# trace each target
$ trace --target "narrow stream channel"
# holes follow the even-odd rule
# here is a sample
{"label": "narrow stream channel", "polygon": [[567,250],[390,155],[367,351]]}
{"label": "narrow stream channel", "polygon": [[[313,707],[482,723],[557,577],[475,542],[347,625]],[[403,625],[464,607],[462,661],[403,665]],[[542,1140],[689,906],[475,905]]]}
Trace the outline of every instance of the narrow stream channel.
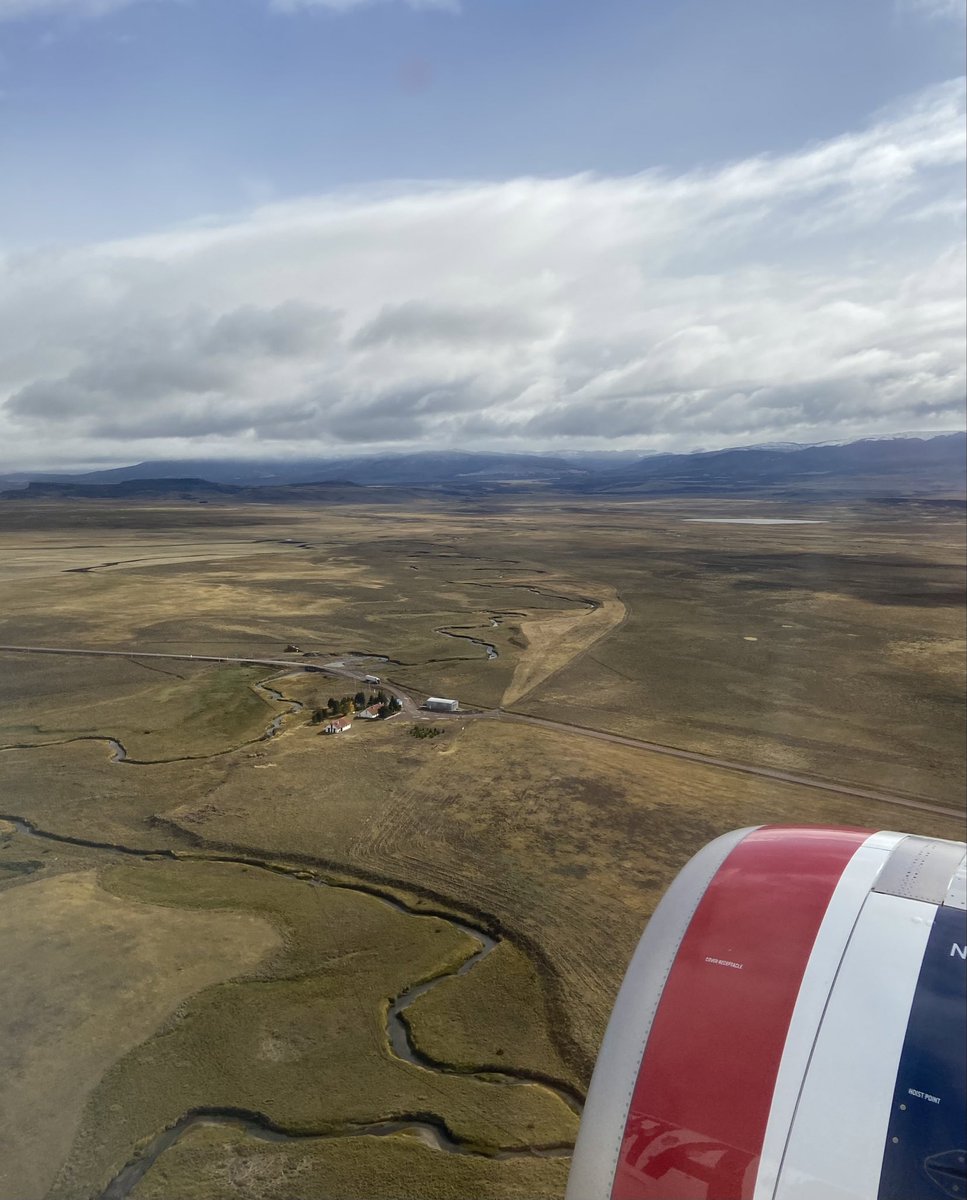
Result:
{"label": "narrow stream channel", "polygon": [[440,635],[456,639],[468,641],[484,649],[488,660],[494,660],[499,657],[499,653],[495,645],[488,643],[484,640],[465,633],[454,632],[450,629],[444,628],[439,628],[434,631]]}
{"label": "narrow stream channel", "polygon": [[[200,1109],[184,1116],[174,1125],[156,1137],[142,1154],[123,1168],[99,1196],[97,1200],[125,1200],[161,1155],[173,1146],[192,1129],[199,1126],[239,1129],[250,1137],[274,1143],[303,1143],[310,1141],[343,1139],[350,1137],[383,1137],[401,1133],[409,1133],[431,1148],[448,1154],[487,1157],[452,1138],[443,1122],[437,1124],[425,1119],[388,1120],[358,1125],[349,1125],[338,1132],[294,1135],[275,1128],[265,1118],[235,1110]],[[570,1156],[570,1147],[536,1149],[532,1152],[498,1152],[491,1157],[501,1160],[526,1154],[545,1158]]]}
{"label": "narrow stream channel", "polygon": [[108,738],[107,741],[110,751],[111,761],[117,763],[124,762],[127,758],[127,750],[119,740],[112,738]]}
{"label": "narrow stream channel", "polygon": [[290,705],[287,711],[280,714],[274,718],[262,735],[261,740],[268,740],[275,736],[280,731],[287,716],[293,715],[303,710],[304,704],[286,697],[276,689],[263,682],[253,684],[253,689],[258,693],[268,696],[270,702],[286,703]]}
{"label": "narrow stream channel", "polygon": [[[125,1200],[158,1159],[196,1125],[225,1126],[243,1129],[249,1135],[276,1142],[304,1142],[308,1139],[379,1136],[408,1131],[429,1146],[444,1153],[490,1157],[497,1159],[570,1156],[574,1147],[567,1145],[500,1150],[488,1155],[453,1138],[442,1120],[427,1119],[424,1115],[349,1126],[335,1132],[297,1135],[276,1127],[263,1115],[236,1109],[205,1108],[184,1114],[176,1123],[161,1132],[120,1170],[96,1200]],[[398,900],[368,888],[356,888],[344,883],[330,883],[319,877],[306,879],[304,870],[300,868],[300,879],[308,885],[358,891],[408,917],[442,919],[478,942],[480,947],[458,967],[407,989],[391,1002],[387,1010],[386,1037],[394,1055],[411,1065],[436,1074],[456,1074],[478,1078],[495,1086],[540,1086],[554,1092],[573,1111],[581,1113],[581,1098],[565,1087],[552,1082],[506,1072],[486,1071],[486,1075],[445,1066],[424,1057],[414,1046],[403,1014],[417,999],[447,979],[466,974],[497,947],[500,940],[480,928],[446,915],[414,912]],[[56,842],[122,853],[147,860],[174,854],[171,850],[145,850],[93,842],[43,831],[15,815],[5,813],[0,818],[12,825],[17,833],[35,840]],[[220,854],[193,854],[189,862],[239,862],[276,873],[290,873],[278,864]]]}
{"label": "narrow stream channel", "polygon": [[[452,1154],[483,1154],[453,1138],[442,1120],[427,1119],[424,1115],[349,1126],[336,1132],[296,1136],[276,1127],[263,1115],[236,1109],[198,1109],[184,1114],[175,1124],[159,1133],[145,1148],[132,1158],[101,1192],[97,1200],[125,1200],[158,1159],[195,1125],[238,1127],[251,1136],[275,1142],[304,1142],[309,1138],[378,1137],[408,1131],[436,1150]],[[508,1071],[487,1071],[485,1075],[452,1068],[424,1057],[413,1044],[404,1013],[418,998],[449,978],[465,975],[496,948],[500,940],[482,928],[442,913],[415,912],[399,900],[371,888],[331,882],[317,875],[306,879],[305,869],[299,866],[299,878],[310,886],[331,887],[360,892],[411,918],[444,920],[480,945],[458,967],[426,981],[416,983],[391,1001],[387,1011],[386,1036],[393,1055],[411,1065],[436,1074],[457,1074],[480,1079],[495,1086],[540,1086],[554,1092],[573,1111],[581,1113],[582,1098],[562,1084]],[[45,832],[18,816],[3,814],[2,819],[9,822],[19,834],[34,839],[116,852],[145,859],[176,855],[170,849],[138,849]],[[271,721],[262,738],[275,737],[286,719],[305,707],[267,684],[259,682],[254,688],[276,702],[288,703],[289,709]],[[239,862],[276,873],[290,873],[281,863],[225,854],[192,854],[191,862]],[[570,1156],[573,1147],[565,1145],[496,1151],[487,1157],[500,1158]],[[126,750],[116,739],[105,738],[111,749],[111,762],[128,762]]]}

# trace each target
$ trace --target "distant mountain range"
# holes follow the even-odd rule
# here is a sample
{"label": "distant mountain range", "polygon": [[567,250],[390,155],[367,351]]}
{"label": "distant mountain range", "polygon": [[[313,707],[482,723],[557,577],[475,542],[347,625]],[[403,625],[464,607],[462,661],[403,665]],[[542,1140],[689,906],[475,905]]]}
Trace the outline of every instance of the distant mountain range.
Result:
{"label": "distant mountain range", "polygon": [[846,443],[798,446],[789,444],[678,454],[569,453],[562,455],[435,452],[320,460],[164,460],[77,474],[25,473],[0,477],[3,498],[48,500],[58,498],[220,500],[295,503],[396,502],[422,495],[480,496],[534,492],[650,496],[767,496],[813,500],[856,498],[963,498],[967,484],[967,436],[962,432],[933,435],[880,437]]}
{"label": "distant mountain range", "polygon": [[217,483],[204,479],[171,477],[122,480],[114,483],[90,483],[56,480],[33,481],[18,488],[0,492],[0,499],[41,500],[128,500],[207,503],[214,502],[254,503],[335,504],[345,503],[390,504],[413,500],[423,494],[419,490],[390,486],[364,486],[345,481],[331,481],[303,484],[268,485],[253,487]]}
{"label": "distant mountain range", "polygon": [[464,452],[425,452],[404,454],[331,459],[257,460],[160,460],[80,474],[22,473],[18,476],[0,476],[0,484],[32,481],[92,484],[111,484],[135,480],[180,479],[191,478],[244,487],[256,487],[339,481],[349,481],[360,485],[383,484],[427,485],[507,479],[557,479],[581,472],[581,466],[566,459],[535,454],[499,454]]}
{"label": "distant mountain range", "polygon": [[898,496],[963,496],[965,489],[965,455],[967,434],[957,433],[924,438],[866,439],[849,443],[777,448],[754,447],[681,455],[658,455],[599,472],[589,486],[589,491],[665,495],[708,495],[771,494],[816,499],[869,495]]}

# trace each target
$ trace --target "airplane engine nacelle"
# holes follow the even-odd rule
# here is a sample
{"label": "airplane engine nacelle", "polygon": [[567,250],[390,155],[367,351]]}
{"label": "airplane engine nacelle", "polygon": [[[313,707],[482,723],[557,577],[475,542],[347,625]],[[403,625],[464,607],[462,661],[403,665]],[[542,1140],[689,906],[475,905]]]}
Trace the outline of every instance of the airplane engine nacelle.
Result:
{"label": "airplane engine nacelle", "polygon": [[621,987],[593,1076],[568,1182],[568,1200],[965,1200],[965,1059],[967,935],[964,844],[886,832],[812,827],[760,827],[729,833],[706,846],[679,874],[648,924]]}

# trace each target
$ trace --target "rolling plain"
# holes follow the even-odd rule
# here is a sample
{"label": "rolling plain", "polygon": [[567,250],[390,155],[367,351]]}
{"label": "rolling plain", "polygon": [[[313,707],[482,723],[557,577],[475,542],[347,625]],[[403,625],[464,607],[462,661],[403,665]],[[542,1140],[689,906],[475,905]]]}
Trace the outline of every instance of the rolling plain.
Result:
{"label": "rolling plain", "polygon": [[[964,837],[964,528],[958,505],[529,497],[365,506],[3,501],[0,520],[0,955],[18,965],[13,1001],[0,1009],[1,1135],[0,1200],[160,1200],[164,1198],[550,1200],[562,1196],[583,1095],[624,968],[656,902],[689,856],[722,831],[769,822],[833,823]],[[357,687],[371,673],[407,701],[401,714],[322,737],[312,712]],[[460,714],[426,716],[417,707],[428,694],[460,699]],[[410,736],[429,721],[441,736]]]}

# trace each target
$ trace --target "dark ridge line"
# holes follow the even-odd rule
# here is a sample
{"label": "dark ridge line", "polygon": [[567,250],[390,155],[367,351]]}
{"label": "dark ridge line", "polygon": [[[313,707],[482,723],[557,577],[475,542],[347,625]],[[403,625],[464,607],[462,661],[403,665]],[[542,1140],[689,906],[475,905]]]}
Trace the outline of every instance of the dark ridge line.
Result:
{"label": "dark ridge line", "polygon": [[104,568],[140,562],[145,561],[148,556],[123,560],[114,560],[90,565],[83,567],[63,569],[61,573],[90,573]]}
{"label": "dark ridge line", "polygon": [[[433,917],[448,921],[458,921],[475,931],[492,938],[508,936],[496,918],[482,910],[473,910],[452,905],[447,897],[418,885],[413,885],[355,867],[347,867],[336,861],[297,852],[286,852],[277,859],[258,857],[247,846],[208,839],[164,816],[154,815],[149,819],[153,827],[164,829],[192,844],[200,853],[190,850],[171,853],[181,861],[213,861],[238,863],[297,878],[314,868],[320,872],[320,877],[302,881],[322,883],[333,888],[359,892],[401,908],[411,915]],[[438,909],[419,907],[395,894],[396,890],[427,898],[444,906]],[[49,836],[57,839],[60,835],[39,832],[37,836]],[[379,885],[395,890],[382,892]]]}
{"label": "dark ridge line", "polygon": [[[71,745],[80,742],[105,742],[120,749],[109,757],[114,764],[136,766],[171,765],[182,762],[205,761],[222,757],[258,743],[270,740],[276,736],[281,727],[278,723],[288,716],[295,715],[305,707],[303,703],[268,686],[266,682],[288,677],[292,672],[283,669],[253,684],[251,689],[261,688],[274,694],[277,702],[294,706],[289,712],[278,714],[262,734],[231,747],[206,754],[177,756],[172,758],[149,760],[133,759],[120,739],[109,735],[79,735],[75,737],[54,741],[35,743],[17,743],[0,747],[0,752],[35,749],[42,749],[49,746]],[[294,664],[294,668],[302,670],[301,664]]]}
{"label": "dark ridge line", "polygon": [[371,651],[349,650],[340,655],[335,655],[334,658],[341,658],[355,657],[368,658],[391,665],[404,666],[410,666],[415,664],[405,663],[400,660],[392,659],[385,655]]}
{"label": "dark ridge line", "polygon": [[271,739],[275,735],[263,733],[257,737],[224,750],[214,751],[208,754],[188,755],[152,760],[141,760],[130,757],[119,740],[108,735],[81,735],[77,737],[53,742],[33,743],[18,743],[0,747],[0,752],[21,750],[42,749],[49,746],[71,745],[80,742],[107,742],[121,747],[124,752],[123,756],[111,758],[117,765],[136,766],[171,765],[182,762],[206,761],[223,757],[245,748]]}
{"label": "dark ridge line", "polygon": [[[584,1050],[565,1031],[569,1026],[569,1019],[556,976],[544,950],[528,935],[508,930],[495,915],[466,904],[455,905],[443,894],[431,888],[319,857],[289,851],[277,862],[252,854],[249,847],[207,839],[158,814],[150,818],[151,826],[165,830],[196,849],[179,850],[169,848],[139,849],[117,843],[97,841],[44,830],[20,815],[0,812],[0,819],[21,825],[31,835],[40,839],[139,858],[154,857],[179,862],[205,861],[233,863],[299,879],[298,870],[315,868],[324,874],[319,882],[331,887],[369,895],[413,915],[458,922],[491,938],[506,940],[517,946],[532,959],[547,990],[547,1000],[553,1019],[548,1023],[550,1037],[565,1061],[576,1061],[580,1074],[589,1075],[591,1065]],[[546,1082],[536,1078],[532,1080],[569,1094],[583,1105],[581,1093],[565,1081]],[[396,892],[432,901],[441,908],[418,907]]]}
{"label": "dark ridge line", "polygon": [[[123,854],[136,858],[161,858],[175,862],[233,863],[328,887],[369,895],[410,916],[441,919],[471,931],[486,932],[449,912],[437,912],[414,907],[399,896],[344,881],[311,878],[283,863],[235,854],[181,852],[172,850],[146,851],[112,842],[103,842],[48,832],[22,816],[0,814],[0,818],[38,838],[74,846]],[[101,1200],[124,1200],[164,1151],[168,1150],[193,1123],[211,1117],[252,1122],[287,1139],[311,1136],[337,1136],[372,1135],[375,1126],[347,1127],[354,1132],[326,1133],[293,1133],[258,1112],[245,1109],[227,1108],[219,1109],[194,1109],[159,1134],[149,1147],[128,1162],[101,1193]],[[583,1108],[583,1099],[567,1082],[527,1069],[488,1068],[469,1070],[436,1060],[413,1043],[409,1025],[401,1010],[397,1015],[415,1061],[429,1069],[463,1076],[497,1075],[502,1085],[534,1084],[548,1088],[579,1116]],[[489,1158],[534,1157],[556,1152],[571,1153],[571,1144],[526,1147],[519,1150],[474,1151],[454,1136],[444,1120],[433,1113],[405,1116],[402,1121],[431,1127],[449,1146],[436,1147],[450,1153],[480,1153]],[[420,983],[432,983],[458,974],[446,971]],[[180,830],[174,823],[157,817],[157,823]],[[204,841],[198,835],[182,830],[188,840]],[[466,960],[476,960],[486,952],[485,946]],[[497,931],[487,935],[493,943],[502,935]],[[397,1123],[397,1118],[388,1118],[384,1123]]]}
{"label": "dark ridge line", "polygon": [[[458,906],[448,896],[424,884],[408,881],[354,864],[349,865],[330,859],[289,851],[284,854],[285,861],[326,872],[334,872],[335,878],[326,878],[328,885],[363,892],[398,904],[413,915],[430,915],[446,920],[458,920],[472,929],[476,926],[481,932],[508,941],[533,960],[543,983],[548,989],[547,999],[553,1020],[549,1022],[550,1036],[565,1062],[575,1062],[579,1074],[589,1079],[594,1063],[585,1050],[567,1032],[571,1019],[555,972],[543,947],[527,934],[509,929],[492,913],[462,901]],[[168,827],[200,848],[209,848],[227,854],[248,854],[250,847],[207,839],[161,816],[153,816],[152,825]],[[417,908],[393,894],[386,896],[380,890],[381,886],[443,906],[439,909],[422,907]],[[267,864],[268,868],[285,872],[285,866]],[[254,859],[248,865],[257,865],[266,860]]]}
{"label": "dark ridge line", "polygon": [[[513,937],[505,933],[497,921],[493,932],[457,916],[451,911],[417,908],[398,896],[362,884],[322,877],[305,877],[306,873],[285,864],[242,854],[202,853],[167,849],[155,851],[140,850],[117,843],[105,843],[43,831],[23,817],[0,813],[0,819],[22,826],[32,837],[140,858],[163,858],[168,861],[226,863],[258,869],[308,883],[367,895],[411,916],[441,919],[497,943],[501,937],[513,942]],[[555,1093],[574,1112],[580,1116],[585,1100],[583,1095],[566,1081],[527,1068],[485,1067],[476,1070],[462,1068],[438,1059],[424,1052],[412,1039],[412,1032],[402,1010],[395,1014],[403,1029],[408,1049],[417,1065],[445,1073],[472,1077],[476,1075],[498,1075],[502,1083],[508,1086],[535,1083]],[[476,950],[454,971],[447,971],[410,985],[400,996],[425,983],[434,983],[461,973],[467,962],[483,955]],[[154,818],[155,823],[179,831],[189,841],[204,842],[200,837],[163,818]],[[400,997],[389,1001],[390,1011]],[[386,1030],[392,1046],[392,1037]]]}
{"label": "dark ridge line", "polygon": [[[417,909],[396,901],[414,915],[433,915],[445,920],[461,920],[472,929],[475,922],[490,936],[503,938],[518,946],[534,963],[545,986],[548,1006],[554,1019],[549,1024],[550,1038],[565,1061],[575,1064],[578,1075],[589,1080],[594,1061],[569,1032],[571,1022],[565,997],[561,993],[561,984],[542,946],[530,936],[520,932],[512,933],[492,914],[468,905],[457,907],[446,895],[426,886],[400,880],[358,867],[348,868],[336,861],[290,852],[285,857],[291,862],[347,875],[359,884],[331,882],[330,886],[341,886],[370,894],[379,899],[388,899],[378,890],[381,885],[421,897],[443,906],[441,910]],[[168,829],[176,838],[202,848],[246,855],[250,848],[231,843],[212,842],[156,814],[150,819],[153,826]],[[169,760],[114,760],[121,765],[168,765],[184,761],[201,761],[223,757],[240,749],[269,739],[272,735],[264,735],[229,749],[208,755],[186,756]],[[99,843],[64,837],[65,842],[87,848],[109,850],[131,855],[150,854],[179,859],[186,855],[168,849],[156,851],[137,851],[107,843]],[[278,678],[305,669],[301,663],[277,667],[266,679]],[[263,858],[244,857],[244,865],[274,869]],[[96,734],[55,744],[67,744],[79,740],[117,741]],[[37,836],[58,840],[58,836],[34,829],[26,820],[24,825]],[[52,743],[9,748],[33,749]],[[467,661],[462,658],[436,661]]]}
{"label": "dark ridge line", "polygon": [[430,664],[453,663],[464,663],[479,661],[479,659],[470,658],[459,656],[447,656],[443,657],[437,657],[425,659],[420,664],[401,664],[405,666],[417,667]]}
{"label": "dark ridge line", "polygon": [[[152,849],[132,847],[121,843],[99,841],[42,829],[24,816],[0,812],[0,819],[23,828],[29,836],[84,848],[116,853],[130,857],[160,859],[178,862],[212,862],[245,866],[292,878],[298,881],[319,884],[339,890],[355,891],[382,901],[413,916],[435,918],[451,922],[456,921],[493,939],[504,935],[500,930],[491,931],[444,909],[436,910],[416,907],[392,893],[380,891],[377,886],[367,886],[365,880],[355,884],[348,879],[329,878],[322,876],[307,878],[304,868],[243,853],[233,853],[230,845],[222,852],[222,844],[212,842],[166,818],[155,816],[150,819],[153,825],[164,828],[199,848],[179,850],[168,847]],[[288,856],[292,862],[302,862],[302,857]],[[211,853],[200,852],[203,847],[211,848]]]}
{"label": "dark ridge line", "polygon": [[[466,630],[480,628],[477,626],[449,626],[436,628],[434,632],[440,635],[460,640],[465,640],[484,649],[486,653],[486,661],[494,661],[499,657],[499,653],[495,645],[487,642],[481,638],[475,637],[468,633],[453,632],[453,630],[462,629]],[[457,659],[456,661],[478,661],[473,659],[469,660]]]}
{"label": "dark ridge line", "polygon": [[[130,759],[124,746],[118,739],[109,735],[79,735],[75,737],[53,741],[34,743],[17,743],[0,746],[0,753],[12,751],[36,749],[43,749],[47,747],[70,745],[82,742],[105,742],[117,748],[109,757],[113,763],[130,763],[134,765],[156,765],[151,763]],[[171,762],[182,761],[180,758],[171,760],[160,760]]]}
{"label": "dark ridge line", "polygon": [[413,1031],[409,1021],[405,1014],[406,1010],[402,1010],[397,1015],[399,1020],[406,1028],[411,1047],[415,1052],[435,1069],[448,1073],[464,1075],[470,1077],[481,1075],[496,1075],[508,1080],[523,1080],[539,1084],[558,1094],[577,1115],[581,1115],[586,1099],[585,1095],[569,1084],[550,1075],[526,1067],[514,1068],[512,1073],[507,1071],[506,1064],[482,1064],[471,1067],[462,1067],[437,1059],[413,1040]]}
{"label": "dark ridge line", "polygon": [[275,544],[306,550],[314,550],[319,548],[315,545],[304,542],[300,542],[288,539],[258,538],[251,540],[251,544],[255,545],[268,544]]}
{"label": "dark ridge line", "polygon": [[434,1149],[440,1152],[500,1160],[519,1157],[568,1156],[574,1145],[563,1143],[517,1149],[499,1148],[489,1151],[457,1138],[444,1119],[435,1113],[414,1112],[383,1118],[367,1123],[349,1123],[337,1128],[321,1126],[310,1130],[291,1130],[258,1111],[232,1106],[199,1106],[188,1110],[175,1122],[162,1130],[142,1152],[133,1156],[98,1195],[96,1200],[124,1200],[151,1169],[159,1157],[178,1142],[185,1133],[198,1124],[237,1126],[250,1136],[278,1143],[388,1136],[412,1128],[425,1128],[435,1135]]}
{"label": "dark ridge line", "polygon": [[148,670],[163,674],[183,680],[187,680],[188,676],[180,674],[175,671],[166,670],[162,667],[143,661],[135,657],[131,659],[133,664]]}
{"label": "dark ridge line", "polygon": [[99,841],[66,834],[59,834],[42,829],[25,817],[15,814],[0,812],[0,819],[22,828],[20,832],[26,831],[29,836],[58,843],[76,846],[80,848],[100,850],[140,858],[150,857],[155,858],[160,857],[176,861],[182,857],[180,853],[168,847],[152,849],[139,849],[116,843]]}
{"label": "dark ridge line", "polygon": [[498,581],[478,581],[446,580],[445,582],[458,586],[469,586],[490,588],[511,589],[525,590],[545,598],[551,598],[574,604],[590,606],[592,608],[597,608],[601,606],[601,602],[585,597],[566,596],[562,594],[543,590],[535,585],[521,583]]}

